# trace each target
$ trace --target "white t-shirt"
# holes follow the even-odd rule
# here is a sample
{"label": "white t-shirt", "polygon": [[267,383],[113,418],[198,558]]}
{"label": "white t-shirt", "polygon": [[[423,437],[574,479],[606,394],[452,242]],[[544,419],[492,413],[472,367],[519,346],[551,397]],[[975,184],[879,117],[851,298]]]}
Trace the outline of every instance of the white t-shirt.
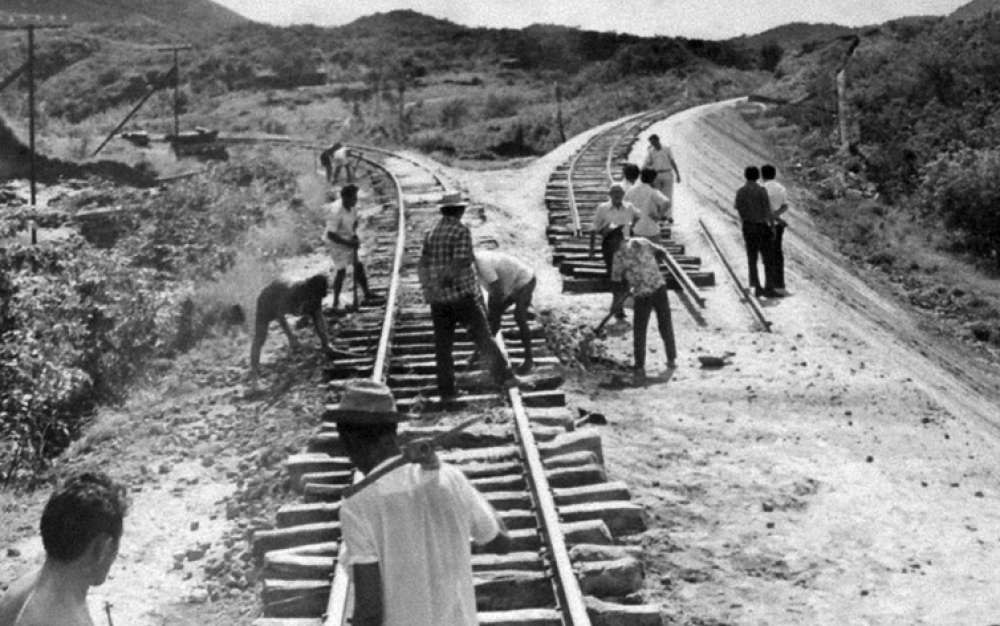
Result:
{"label": "white t-shirt", "polygon": [[661,175],[667,172],[673,177],[673,169],[671,164],[672,160],[672,155],[669,147],[661,145],[661,149],[657,150],[650,145],[648,149],[646,158],[644,162],[644,167],[655,169]]}
{"label": "white t-shirt", "polygon": [[633,229],[633,234],[645,237],[656,237],[660,235],[660,229],[657,221],[660,216],[668,217],[669,201],[663,193],[646,183],[640,183],[626,190],[624,200],[633,204],[640,213],[640,218]]}
{"label": "white t-shirt", "polygon": [[345,145],[333,152],[332,158],[332,162],[336,164],[346,164],[348,160],[349,156],[349,150]]}
{"label": "white t-shirt", "polygon": [[769,202],[772,212],[776,211],[784,204],[788,204],[788,196],[786,188],[779,182],[774,179],[762,182],[762,185],[766,190],[768,194]]}
{"label": "white t-shirt", "polygon": [[475,259],[481,285],[486,289],[492,283],[499,280],[505,298],[509,297],[518,289],[530,282],[534,276],[532,268],[514,256],[496,251],[485,250],[481,251],[476,250]]}
{"label": "white t-shirt", "polygon": [[634,219],[639,216],[639,212],[633,204],[623,201],[621,207],[615,209],[610,200],[599,205],[595,212],[591,229],[595,232],[599,232],[606,227],[613,228],[623,226],[623,235],[628,238],[631,233],[631,226]]}
{"label": "white t-shirt", "polygon": [[426,470],[415,464],[408,464],[394,470],[342,504],[339,514],[345,550],[345,565],[350,572],[353,565],[379,563],[383,588],[384,626],[474,626],[478,624],[471,564],[470,538],[478,544],[488,543],[498,535],[499,527],[486,500],[455,467],[442,463],[438,470]]}
{"label": "white t-shirt", "polygon": [[[358,208],[356,204],[350,211],[344,209],[341,200],[337,200],[330,203],[328,207],[330,211],[325,230],[326,233],[333,233],[345,239],[350,239],[355,236],[357,225],[357,212]],[[342,247],[342,245],[332,241],[327,237],[325,237],[327,243]]]}

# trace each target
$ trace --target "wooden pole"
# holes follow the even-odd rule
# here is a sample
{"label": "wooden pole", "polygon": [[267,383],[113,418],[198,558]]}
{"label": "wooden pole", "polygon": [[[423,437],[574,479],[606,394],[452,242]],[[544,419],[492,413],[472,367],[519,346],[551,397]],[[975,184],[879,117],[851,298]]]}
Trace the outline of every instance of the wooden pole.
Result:
{"label": "wooden pole", "polygon": [[174,99],[173,103],[174,123],[174,136],[179,137],[179,84],[180,82],[179,69],[178,48],[173,48],[174,66]]}
{"label": "wooden pole", "polygon": [[27,26],[28,48],[28,62],[27,67],[28,89],[29,111],[29,140],[30,162],[30,203],[32,208],[36,208],[36,173],[35,140],[35,100],[34,77],[34,25]]}

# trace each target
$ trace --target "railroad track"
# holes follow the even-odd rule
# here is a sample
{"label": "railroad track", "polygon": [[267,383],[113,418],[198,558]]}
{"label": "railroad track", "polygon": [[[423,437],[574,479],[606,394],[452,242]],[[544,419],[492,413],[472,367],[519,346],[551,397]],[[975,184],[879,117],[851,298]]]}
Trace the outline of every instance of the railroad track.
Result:
{"label": "railroad track", "polygon": [[[642,567],[632,550],[615,544],[618,537],[646,529],[642,508],[631,502],[627,485],[606,480],[599,435],[594,429],[577,428],[579,420],[566,406],[556,359],[546,349],[543,328],[532,322],[536,369],[529,379],[531,390],[497,391],[482,371],[458,371],[459,401],[444,411],[436,391],[432,328],[427,306],[423,302],[416,275],[421,235],[438,217],[435,202],[445,188],[441,179],[418,163],[383,151],[357,147],[370,171],[368,178],[384,207],[361,235],[373,245],[369,270],[371,285],[387,296],[385,307],[361,307],[356,314],[339,321],[335,334],[339,343],[362,356],[335,362],[326,370],[332,397],[343,378],[368,377],[388,382],[401,409],[422,417],[400,428],[401,440],[438,435],[475,414],[486,419],[457,436],[440,458],[459,467],[500,513],[511,532],[513,550],[506,556],[474,553],[473,566],[480,624],[512,626],[580,626],[593,623],[642,626],[660,624],[659,606],[616,603],[642,587]],[[351,595],[347,574],[338,564],[340,531],[337,519],[341,491],[354,481],[354,471],[338,441],[335,424],[324,419],[303,452],[285,462],[293,484],[302,494],[302,502],[279,509],[274,528],[254,531],[253,552],[262,567],[262,617],[257,626],[342,626],[349,616]],[[473,348],[463,330],[457,331],[455,360],[460,364]],[[506,317],[499,336],[518,337],[515,323]],[[508,353],[515,362],[522,357],[519,340]]]}
{"label": "railroad track", "polygon": [[[548,237],[553,249],[553,262],[564,276],[563,287],[566,292],[593,292],[608,291],[610,287],[603,261],[597,256],[589,256],[589,239],[584,234],[592,220],[597,205],[607,200],[607,191],[642,131],[665,115],[664,111],[652,111],[633,116],[593,136],[576,154],[556,168],[548,182],[545,199],[549,216]],[[701,270],[701,258],[685,254],[683,246],[672,241],[670,228],[661,223],[661,238],[671,257],[660,266],[669,288],[677,290],[687,299],[703,306],[703,299],[698,293],[698,288],[715,285],[715,272]]]}

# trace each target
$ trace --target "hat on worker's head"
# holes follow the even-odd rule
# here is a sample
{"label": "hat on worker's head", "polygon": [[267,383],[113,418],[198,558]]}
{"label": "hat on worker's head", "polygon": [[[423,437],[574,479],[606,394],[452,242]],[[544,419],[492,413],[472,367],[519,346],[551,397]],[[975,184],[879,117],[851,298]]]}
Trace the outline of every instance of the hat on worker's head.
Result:
{"label": "hat on worker's head", "polygon": [[409,415],[397,411],[395,400],[389,387],[383,383],[366,379],[347,381],[339,404],[329,407],[326,412],[326,418],[337,423],[356,425],[369,425],[392,424],[407,420]]}
{"label": "hat on worker's head", "polygon": [[442,195],[438,203],[438,210],[465,208],[468,204],[463,198],[461,193],[457,191],[449,191]]}

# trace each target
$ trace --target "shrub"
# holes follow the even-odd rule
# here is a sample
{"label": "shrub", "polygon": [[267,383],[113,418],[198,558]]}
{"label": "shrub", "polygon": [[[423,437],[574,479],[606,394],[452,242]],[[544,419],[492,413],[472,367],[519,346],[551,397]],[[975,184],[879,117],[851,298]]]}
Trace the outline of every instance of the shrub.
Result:
{"label": "shrub", "polygon": [[490,93],[487,98],[483,108],[483,118],[488,119],[508,117],[517,114],[519,108],[521,104],[521,98],[513,94],[502,94]]}
{"label": "shrub", "polygon": [[953,153],[940,155],[925,167],[920,192],[925,210],[943,216],[946,226],[959,230],[959,244],[982,259],[989,259],[1000,268],[1000,149],[975,149],[964,148]]}
{"label": "shrub", "polygon": [[449,129],[453,129],[458,128],[469,113],[468,105],[464,99],[460,98],[456,98],[445,103],[441,110],[440,119],[442,125]]}

